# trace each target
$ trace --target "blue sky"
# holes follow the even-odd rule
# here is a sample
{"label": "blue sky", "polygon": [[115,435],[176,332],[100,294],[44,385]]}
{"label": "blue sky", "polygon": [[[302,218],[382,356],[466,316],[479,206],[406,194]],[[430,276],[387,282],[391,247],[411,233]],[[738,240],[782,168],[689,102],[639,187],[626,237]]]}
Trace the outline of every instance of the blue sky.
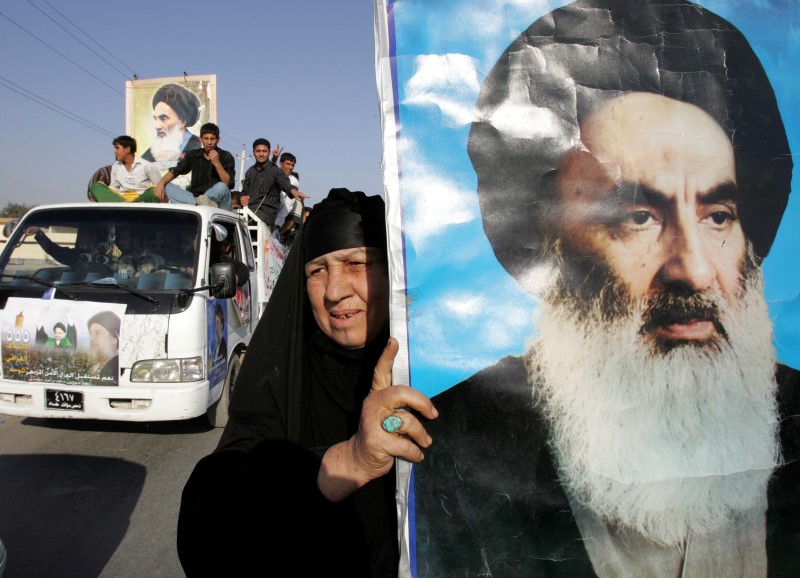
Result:
{"label": "blue sky", "polygon": [[[203,74],[217,74],[217,115],[222,134],[220,146],[238,156],[244,143],[249,153],[253,139],[264,136],[297,156],[302,190],[318,202],[330,188],[341,186],[382,195],[380,122],[375,81],[373,47],[373,7],[369,0],[311,1],[248,0],[173,2],[142,0],[132,4],[94,0],[15,0],[2,3],[0,22],[0,85],[13,83],[94,124],[116,136],[125,132],[125,80],[133,78],[128,66],[142,78]],[[1,85],[0,106],[3,130],[0,139],[0,208],[9,202],[35,203],[84,201],[87,182],[97,168],[113,161],[112,137],[76,123]],[[120,69],[109,66],[52,22],[43,11]],[[49,6],[53,6],[127,66],[123,66],[76,30]]]}

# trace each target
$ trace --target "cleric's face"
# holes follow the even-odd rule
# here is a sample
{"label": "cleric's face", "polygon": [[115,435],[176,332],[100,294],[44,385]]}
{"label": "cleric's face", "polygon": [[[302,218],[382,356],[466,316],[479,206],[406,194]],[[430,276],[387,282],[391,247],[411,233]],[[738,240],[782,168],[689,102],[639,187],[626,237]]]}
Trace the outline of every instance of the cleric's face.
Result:
{"label": "cleric's face", "polygon": [[[559,170],[558,186],[563,214],[559,236],[569,259],[598,264],[620,282],[632,299],[654,299],[660,295],[698,295],[714,290],[730,305],[736,305],[740,296],[746,241],[738,215],[736,178],[732,145],[727,135],[710,116],[695,106],[649,93],[630,93],[603,104],[581,124],[581,138],[586,149],[565,156]],[[712,315],[685,306],[679,314],[655,315],[642,327],[642,338],[663,346],[712,343],[724,336],[724,330]]]}
{"label": "cleric's face", "polygon": [[185,127],[186,123],[180,118],[173,108],[164,102],[158,102],[154,108],[153,113],[154,126],[158,137],[164,138],[170,133],[180,130],[181,132]]}
{"label": "cleric's face", "polygon": [[118,339],[107,329],[98,323],[92,323],[89,327],[90,347],[100,360],[104,361],[116,355],[118,350]]}
{"label": "cleric's face", "polygon": [[216,344],[219,345],[223,336],[224,326],[224,318],[219,315],[215,315],[215,326],[216,332],[215,336]]}

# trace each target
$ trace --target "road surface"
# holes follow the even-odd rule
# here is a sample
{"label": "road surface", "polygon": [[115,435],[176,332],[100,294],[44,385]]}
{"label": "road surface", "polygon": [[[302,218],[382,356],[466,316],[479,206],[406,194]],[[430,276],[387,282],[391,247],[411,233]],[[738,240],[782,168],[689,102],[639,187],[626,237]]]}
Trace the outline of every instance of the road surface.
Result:
{"label": "road surface", "polygon": [[182,422],[140,424],[86,420],[48,420],[0,415],[0,534],[10,554],[5,578],[52,577],[183,577],[175,548],[176,525],[181,491],[195,463],[215,447],[222,430],[209,428],[204,417]]}

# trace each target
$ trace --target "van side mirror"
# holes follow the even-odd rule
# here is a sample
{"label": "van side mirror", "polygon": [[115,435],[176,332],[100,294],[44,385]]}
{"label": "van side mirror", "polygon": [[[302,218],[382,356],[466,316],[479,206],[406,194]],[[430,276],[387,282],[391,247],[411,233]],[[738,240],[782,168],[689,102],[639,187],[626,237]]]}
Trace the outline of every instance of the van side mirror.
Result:
{"label": "van side mirror", "polygon": [[216,263],[211,267],[210,276],[210,286],[219,286],[211,290],[212,296],[219,299],[228,299],[234,297],[236,293],[236,275],[234,265],[230,263]]}
{"label": "van side mirror", "polygon": [[17,224],[19,223],[20,219],[15,219],[8,222],[3,226],[3,237],[9,238],[13,232]]}

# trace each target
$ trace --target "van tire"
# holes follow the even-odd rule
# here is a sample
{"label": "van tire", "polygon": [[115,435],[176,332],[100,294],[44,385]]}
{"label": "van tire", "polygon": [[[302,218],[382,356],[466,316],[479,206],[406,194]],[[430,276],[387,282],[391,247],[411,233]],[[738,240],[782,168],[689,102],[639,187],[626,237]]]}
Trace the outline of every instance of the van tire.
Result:
{"label": "van tire", "polygon": [[207,409],[207,418],[209,423],[212,427],[219,428],[225,427],[227,423],[230,401],[234,386],[241,367],[241,358],[237,355],[233,355],[230,360],[227,373],[222,392],[218,400]]}

